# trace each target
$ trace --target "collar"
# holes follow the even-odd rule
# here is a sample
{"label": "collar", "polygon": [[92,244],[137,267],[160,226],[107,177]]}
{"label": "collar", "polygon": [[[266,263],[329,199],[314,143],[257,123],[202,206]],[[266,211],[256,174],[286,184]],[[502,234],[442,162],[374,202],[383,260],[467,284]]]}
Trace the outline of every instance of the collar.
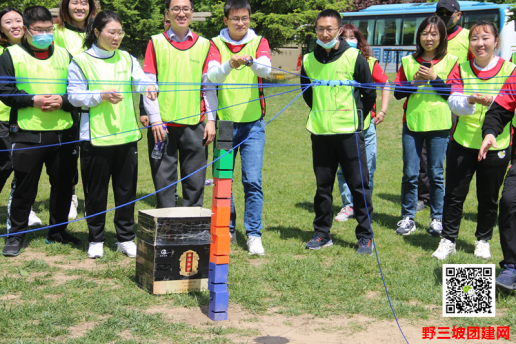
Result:
{"label": "collar", "polygon": [[254,30],[249,28],[246,34],[243,38],[242,40],[238,41],[233,40],[230,36],[229,33],[229,28],[225,28],[221,30],[219,35],[220,39],[227,43],[234,45],[243,45],[248,43],[257,36]]}
{"label": "collar", "polygon": [[[35,52],[28,42],[26,41],[23,42],[19,44],[23,49],[24,50],[31,55],[31,56],[36,58],[36,56]],[[53,43],[52,43],[49,48],[48,51],[48,58],[49,58],[53,55],[54,47]]]}
{"label": "collar", "polygon": [[492,78],[496,76],[499,72],[503,65],[504,61],[503,59],[498,57],[499,56],[495,56],[495,57],[485,68],[481,68],[474,63],[474,60],[470,60],[470,65],[475,75],[479,78],[484,80]]}
{"label": "collar", "polygon": [[67,22],[66,22],[64,26],[67,29],[76,32],[81,33],[85,33],[87,31],[87,27],[86,27],[83,29],[81,29]]}
{"label": "collar", "polygon": [[112,51],[107,51],[100,48],[95,44],[93,44],[91,48],[87,50],[87,53],[92,56],[95,57],[103,59],[111,58],[114,54],[116,52]]}
{"label": "collar", "polygon": [[458,35],[462,30],[463,28],[458,25],[457,25],[448,32],[447,33],[448,37],[447,38],[448,41],[452,39]]}
{"label": "collar", "polygon": [[189,29],[186,35],[183,40],[179,40],[178,36],[176,35],[172,29],[171,27],[167,32],[167,36],[172,40],[179,42],[184,42],[190,39],[194,39],[192,31]]}

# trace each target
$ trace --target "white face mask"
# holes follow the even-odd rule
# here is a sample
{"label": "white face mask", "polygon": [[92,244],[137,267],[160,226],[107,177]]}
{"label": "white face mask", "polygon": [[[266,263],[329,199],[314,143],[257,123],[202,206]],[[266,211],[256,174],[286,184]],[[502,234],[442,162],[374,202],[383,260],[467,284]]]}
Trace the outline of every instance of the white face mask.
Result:
{"label": "white face mask", "polygon": [[338,40],[338,34],[334,39],[327,43],[325,43],[319,39],[317,39],[316,43],[325,49],[331,49],[337,44]]}

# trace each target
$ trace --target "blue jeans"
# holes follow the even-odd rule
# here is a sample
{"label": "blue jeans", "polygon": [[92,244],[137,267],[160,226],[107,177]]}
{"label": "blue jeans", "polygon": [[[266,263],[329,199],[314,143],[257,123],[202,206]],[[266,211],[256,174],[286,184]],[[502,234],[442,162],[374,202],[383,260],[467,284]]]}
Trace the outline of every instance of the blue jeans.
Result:
{"label": "blue jeans", "polygon": [[[262,221],[263,196],[262,183],[262,175],[263,157],[265,141],[265,133],[263,128],[264,122],[263,118],[257,121],[248,123],[233,123],[233,147],[245,140],[252,134],[259,131],[255,134],[236,149],[234,153],[234,160],[240,150],[242,173],[242,182],[244,189],[245,204],[244,225],[247,237],[251,236],[260,237],[263,226]],[[233,197],[231,198],[231,212],[230,231],[235,232],[236,213]]]}
{"label": "blue jeans", "polygon": [[[376,131],[375,125],[372,120],[369,128],[364,131],[365,146],[367,159],[367,163],[369,171],[369,182],[371,197],[373,193],[373,187],[374,183],[373,181],[374,175],[376,168],[377,146]],[[353,206],[353,198],[350,190],[343,175],[342,168],[339,163],[339,168],[337,174],[338,184],[342,200],[342,207],[347,206]]]}
{"label": "blue jeans", "polygon": [[445,192],[444,175],[444,164],[449,138],[450,130],[446,130],[423,132],[412,132],[404,122],[402,135],[403,157],[403,174],[401,190],[402,217],[416,218],[418,179],[420,168],[420,161],[423,142],[426,139],[427,157],[427,169],[430,187],[430,197],[431,219],[442,219],[443,215],[444,196]]}

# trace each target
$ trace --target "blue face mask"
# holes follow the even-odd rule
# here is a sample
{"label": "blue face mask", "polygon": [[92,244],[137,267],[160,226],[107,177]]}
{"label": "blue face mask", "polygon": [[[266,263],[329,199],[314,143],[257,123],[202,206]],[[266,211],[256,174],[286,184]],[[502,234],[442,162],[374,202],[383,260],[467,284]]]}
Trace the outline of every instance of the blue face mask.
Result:
{"label": "blue face mask", "polygon": [[349,43],[347,44],[353,48],[357,48],[357,42],[353,41],[348,41],[348,40],[345,42]]}
{"label": "blue face mask", "polygon": [[338,40],[338,36],[337,35],[334,39],[327,43],[325,43],[319,39],[317,39],[316,43],[325,49],[331,49],[337,44]]}
{"label": "blue face mask", "polygon": [[30,34],[30,32],[28,28],[27,31],[32,38],[32,45],[38,49],[47,49],[54,40],[54,36],[53,33],[45,33],[38,35],[34,35]]}

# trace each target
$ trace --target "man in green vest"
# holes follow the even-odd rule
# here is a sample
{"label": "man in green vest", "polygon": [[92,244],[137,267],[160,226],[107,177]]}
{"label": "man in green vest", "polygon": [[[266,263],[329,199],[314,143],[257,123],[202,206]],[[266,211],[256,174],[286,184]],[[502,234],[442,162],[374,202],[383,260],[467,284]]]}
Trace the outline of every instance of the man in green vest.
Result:
{"label": "man in green vest", "polygon": [[[315,233],[305,247],[309,249],[318,249],[332,245],[330,230],[333,220],[333,200],[332,195],[337,169],[340,164],[354,200],[355,217],[358,223],[355,233],[358,240],[358,254],[371,255],[373,251],[372,234],[369,224],[372,220],[373,210],[369,185],[369,177],[363,130],[364,116],[368,115],[376,100],[376,89],[358,88],[349,85],[337,86],[327,86],[319,85],[308,88],[303,94],[306,103],[311,109],[306,127],[311,134],[313,158],[313,167],[316,179],[317,188],[314,200],[315,218],[313,222]],[[338,11],[326,9],[319,13],[316,20],[317,47],[313,52],[304,56],[301,72],[301,84],[310,85],[313,80],[326,80],[353,81],[370,84],[374,83],[368,63],[358,50],[350,47],[344,38],[340,37],[342,20]]]}
{"label": "man in green vest", "polygon": [[[35,6],[26,9],[23,15],[24,28],[27,41],[10,47],[0,56],[0,78],[12,78],[7,82],[0,85],[0,94],[6,95],[1,100],[11,108],[10,117],[10,134],[13,150],[13,165],[15,176],[10,218],[11,226],[10,233],[14,234],[27,229],[29,212],[38,192],[38,184],[42,169],[45,164],[51,186],[49,207],[50,225],[66,223],[49,229],[46,243],[60,242],[64,244],[71,243],[78,245],[82,242],[65,231],[72,195],[72,182],[78,155],[74,145],[65,143],[77,139],[77,132],[71,112],[78,110],[70,104],[67,97],[58,94],[66,94],[68,67],[72,57],[65,49],[52,45],[53,37],[53,28],[52,15],[45,7]],[[3,250],[4,256],[18,256],[24,235],[9,235]],[[42,84],[39,79],[50,80]],[[37,79],[31,83],[30,77]]]}
{"label": "man in green vest", "polygon": [[[262,87],[241,88],[218,86],[218,107],[223,110],[216,111],[219,119],[233,121],[233,146],[241,144],[235,151],[240,151],[242,168],[242,183],[244,187],[245,209],[244,218],[249,254],[264,255],[264,250],[261,237],[263,228],[262,219],[263,198],[262,181],[262,172],[265,137],[264,126],[265,104]],[[251,12],[251,8],[247,0],[226,0],[224,7],[224,24],[228,27],[220,31],[220,35],[212,39],[212,45],[216,50],[210,57],[208,68],[208,76],[211,82],[217,83],[240,84],[254,84],[261,85],[263,78],[268,76],[271,70],[270,51],[268,41],[249,28]],[[235,234],[236,211],[232,197],[230,229],[233,241],[237,240]]]}

